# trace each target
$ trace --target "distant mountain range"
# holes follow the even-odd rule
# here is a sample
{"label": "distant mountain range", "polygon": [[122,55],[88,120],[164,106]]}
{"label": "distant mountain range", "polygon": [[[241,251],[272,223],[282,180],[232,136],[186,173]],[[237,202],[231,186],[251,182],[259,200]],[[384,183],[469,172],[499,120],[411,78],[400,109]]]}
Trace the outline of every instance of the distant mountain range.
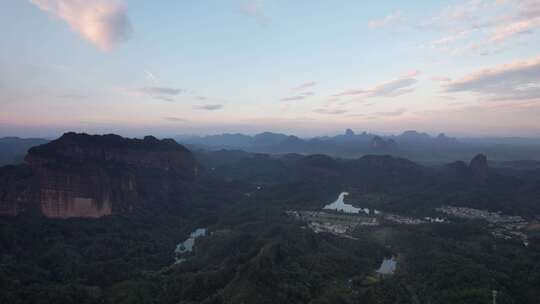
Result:
{"label": "distant mountain range", "polygon": [[[237,133],[231,133],[203,136],[175,136],[175,140],[193,150],[242,150],[248,152],[274,154],[286,154],[293,153],[305,155],[314,154],[324,154],[336,157],[347,158],[358,158],[365,155],[390,155],[409,159],[426,164],[432,163],[437,164],[461,160],[468,160],[480,153],[488,156],[492,165],[504,167],[540,167],[540,140],[532,138],[505,137],[479,138],[458,138],[446,136],[443,132],[435,137],[424,132],[408,131],[398,135],[383,135],[365,132],[357,133],[348,128],[344,133],[334,136],[325,136],[306,138],[279,133],[265,132],[254,135],[248,135]],[[20,163],[30,147],[48,143],[49,139],[35,138],[0,137],[0,165]]]}
{"label": "distant mountain range", "polygon": [[212,150],[229,149],[236,149],[251,152],[278,154],[294,153],[303,154],[324,154],[347,158],[355,158],[368,154],[379,154],[399,156],[422,162],[444,162],[462,159],[470,159],[475,155],[481,153],[489,155],[490,159],[499,161],[510,160],[540,160],[540,142],[524,139],[512,138],[512,140],[480,139],[459,139],[447,136],[443,133],[435,136],[413,130],[404,132],[399,135],[379,135],[365,132],[357,133],[348,128],[343,135],[304,138],[278,133],[265,132],[252,136],[239,133],[189,137],[183,136],[177,136],[175,140],[192,148]]}
{"label": "distant mountain range", "polygon": [[0,138],[0,165],[22,162],[23,159],[27,152],[31,147],[47,143],[49,140],[44,139],[40,138],[30,138],[8,137]]}

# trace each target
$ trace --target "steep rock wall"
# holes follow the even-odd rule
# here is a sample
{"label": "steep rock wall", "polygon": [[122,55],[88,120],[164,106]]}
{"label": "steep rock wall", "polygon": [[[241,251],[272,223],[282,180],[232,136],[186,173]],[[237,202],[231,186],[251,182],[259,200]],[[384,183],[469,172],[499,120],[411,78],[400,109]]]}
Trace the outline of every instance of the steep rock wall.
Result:
{"label": "steep rock wall", "polygon": [[[27,209],[37,209],[45,216],[53,218],[87,217],[95,218],[116,213],[126,212],[138,207],[145,208],[161,202],[166,204],[170,191],[184,188],[194,179],[197,172],[197,165],[189,150],[171,140],[161,140],[151,137],[141,139],[127,139],[114,135],[97,136],[84,134],[66,133],[60,138],[47,144],[30,149],[25,159],[26,165],[18,169],[0,171],[0,180],[5,179],[4,185],[0,184],[0,214],[15,215]],[[21,176],[21,170],[26,170],[29,174]]]}

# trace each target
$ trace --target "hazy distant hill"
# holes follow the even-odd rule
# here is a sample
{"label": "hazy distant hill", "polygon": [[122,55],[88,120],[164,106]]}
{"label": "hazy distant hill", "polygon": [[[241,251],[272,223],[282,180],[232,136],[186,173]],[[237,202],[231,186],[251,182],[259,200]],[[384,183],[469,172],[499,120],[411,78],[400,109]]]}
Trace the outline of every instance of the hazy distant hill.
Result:
{"label": "hazy distant hill", "polygon": [[50,140],[39,138],[27,138],[9,137],[0,138],[0,165],[11,164],[21,162],[29,148],[46,143]]}
{"label": "hazy distant hill", "polygon": [[493,138],[489,140],[468,138],[464,140],[446,136],[442,133],[436,136],[410,130],[398,135],[384,136],[365,132],[357,133],[348,128],[345,133],[340,135],[309,138],[301,138],[296,136],[277,133],[265,132],[252,136],[240,134],[226,134],[197,137],[176,137],[177,141],[192,147],[203,148],[211,150],[228,149],[237,149],[252,152],[276,154],[298,153],[303,154],[325,154],[347,158],[355,158],[368,154],[390,155],[403,157],[422,162],[445,162],[460,159],[469,159],[480,152],[489,155],[490,159],[502,161],[509,160],[540,160],[540,141],[532,139],[523,138],[518,141]]}

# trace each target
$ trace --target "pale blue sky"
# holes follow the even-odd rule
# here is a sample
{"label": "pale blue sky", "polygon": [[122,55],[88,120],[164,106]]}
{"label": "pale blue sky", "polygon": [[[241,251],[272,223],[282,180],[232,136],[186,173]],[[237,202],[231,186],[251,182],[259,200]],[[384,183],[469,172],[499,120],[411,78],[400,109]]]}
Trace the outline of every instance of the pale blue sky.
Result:
{"label": "pale blue sky", "polygon": [[266,130],[306,135],[333,134],[347,127],[359,130],[396,133],[407,129],[463,135],[540,135],[540,5],[537,0],[449,1],[292,1],[288,0],[206,1],[4,0],[0,5],[0,25],[4,30],[0,46],[0,135],[53,136],[64,131],[115,132],[126,135],[156,134],[161,136],[190,133],[255,132]]}

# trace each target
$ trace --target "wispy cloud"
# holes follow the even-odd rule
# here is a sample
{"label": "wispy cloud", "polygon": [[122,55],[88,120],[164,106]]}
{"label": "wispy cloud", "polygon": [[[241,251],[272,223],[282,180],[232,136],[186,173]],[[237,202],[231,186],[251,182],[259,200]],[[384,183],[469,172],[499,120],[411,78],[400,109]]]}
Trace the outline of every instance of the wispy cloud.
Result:
{"label": "wispy cloud", "polygon": [[385,116],[389,117],[400,116],[408,111],[407,110],[406,108],[401,108],[393,111],[388,111],[378,112],[374,113],[374,115],[379,116]]}
{"label": "wispy cloud", "polygon": [[302,90],[313,87],[317,85],[317,82],[313,81],[308,81],[310,82],[303,83],[293,88],[293,90],[298,91],[298,90]]}
{"label": "wispy cloud", "polygon": [[246,16],[253,18],[261,25],[266,25],[269,23],[270,19],[265,13],[263,10],[262,5],[262,1],[260,0],[250,0],[242,3],[239,8],[240,12]]}
{"label": "wispy cloud", "polygon": [[453,55],[475,52],[482,55],[496,53],[505,48],[513,46],[510,42],[524,34],[531,34],[540,29],[540,11],[537,0],[472,0],[463,3],[446,7],[436,16],[428,19],[420,25],[420,28],[445,32],[446,35],[430,43],[430,48],[446,51]]}
{"label": "wispy cloud", "polygon": [[224,106],[221,104],[207,104],[205,105],[197,105],[193,106],[193,109],[200,110],[212,111],[222,109]]}
{"label": "wispy cloud", "polygon": [[413,87],[412,89],[411,86],[417,83],[417,80],[413,78],[403,78],[401,79],[397,79],[386,82],[379,85],[370,90],[369,96],[374,97],[394,97],[409,93],[413,91]]}
{"label": "wispy cloud", "polygon": [[175,117],[171,116],[172,117],[164,117],[163,119],[171,122],[182,123],[180,122],[185,122],[188,120],[179,117]]}
{"label": "wispy cloud", "polygon": [[137,90],[139,92],[160,100],[167,101],[174,101],[174,97],[178,95],[182,92],[182,90],[177,88],[163,87],[144,87]]}
{"label": "wispy cloud", "polygon": [[132,27],[127,14],[127,7],[123,4],[117,1],[95,0],[30,0],[34,5],[66,22],[73,31],[77,33],[100,49],[106,51],[110,50],[120,43],[125,41],[129,38],[132,31]]}
{"label": "wispy cloud", "polygon": [[374,86],[368,89],[352,89],[346,90],[334,95],[338,97],[343,96],[347,96],[360,95],[364,97],[394,97],[409,93],[415,90],[414,89],[413,85],[417,83],[417,79],[415,77],[421,73],[417,70],[414,70],[396,79],[384,82]]}
{"label": "wispy cloud", "polygon": [[347,114],[348,117],[366,117],[366,114],[360,113],[355,113],[351,114]]}
{"label": "wispy cloud", "polygon": [[280,99],[280,101],[295,101],[302,100],[306,98],[306,96],[302,95],[297,95],[293,96],[287,97]]}
{"label": "wispy cloud", "polygon": [[363,95],[369,93],[369,91],[361,89],[349,89],[351,90],[346,90],[334,95],[334,96],[338,97],[342,96],[346,96]]}
{"label": "wispy cloud", "polygon": [[382,18],[369,21],[368,26],[369,28],[374,29],[383,27],[391,24],[396,22],[400,20],[402,16],[402,13],[398,11],[388,15]]}
{"label": "wispy cloud", "polygon": [[335,115],[343,114],[347,112],[346,110],[342,109],[329,109],[321,108],[319,109],[315,109],[313,112],[320,114],[324,114]]}
{"label": "wispy cloud", "polygon": [[528,60],[520,61],[499,65],[492,68],[479,70],[449,84],[445,86],[446,92],[470,92],[482,95],[491,100],[521,100],[540,99],[540,57],[536,57]]}
{"label": "wispy cloud", "polygon": [[531,34],[534,30],[540,26],[540,18],[536,18],[532,20],[521,20],[509,23],[502,26],[496,27],[493,31],[489,39],[489,43],[496,43],[503,42],[515,36],[525,34]]}
{"label": "wispy cloud", "polygon": [[280,101],[293,101],[302,100],[314,95],[315,95],[315,93],[310,91],[306,91],[296,95],[287,97],[280,99]]}

